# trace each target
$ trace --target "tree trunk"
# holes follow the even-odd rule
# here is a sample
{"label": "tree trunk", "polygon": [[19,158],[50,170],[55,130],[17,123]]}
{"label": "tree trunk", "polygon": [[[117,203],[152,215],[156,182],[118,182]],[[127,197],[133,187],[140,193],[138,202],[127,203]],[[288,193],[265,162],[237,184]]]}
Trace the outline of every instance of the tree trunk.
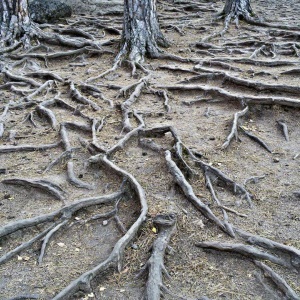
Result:
{"label": "tree trunk", "polygon": [[251,19],[254,15],[253,11],[250,4],[250,0],[226,0],[226,2],[223,10],[221,14],[226,17],[229,17],[230,19],[234,19],[238,20],[239,18],[243,18],[247,21]]}
{"label": "tree trunk", "polygon": [[151,57],[157,57],[160,51],[159,46],[167,47],[168,43],[161,32],[159,26],[156,11],[156,0],[124,0],[124,17],[122,41],[121,51],[118,57],[125,55],[128,55],[130,61],[137,63],[143,62],[144,56],[148,55]]}
{"label": "tree trunk", "polygon": [[29,39],[31,27],[31,23],[30,18],[28,12],[28,0],[0,0],[0,35],[1,39],[0,43],[0,47],[4,47],[13,45],[17,41],[21,40],[25,46],[29,44]]}

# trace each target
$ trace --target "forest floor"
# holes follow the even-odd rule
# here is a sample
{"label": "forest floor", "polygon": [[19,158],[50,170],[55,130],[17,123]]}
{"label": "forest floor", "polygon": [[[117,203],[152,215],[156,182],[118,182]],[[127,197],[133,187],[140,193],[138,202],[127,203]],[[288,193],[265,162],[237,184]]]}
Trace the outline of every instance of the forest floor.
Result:
{"label": "forest floor", "polygon": [[[147,59],[143,66],[152,72],[149,76],[139,69],[133,77],[130,64],[124,63],[115,70],[98,79],[90,80],[113,66],[122,27],[122,15],[110,15],[98,17],[88,15],[75,15],[64,22],[44,28],[45,33],[55,29],[80,28],[101,42],[114,40],[100,52],[87,50],[76,54],[51,58],[51,54],[74,50],[74,48],[48,45],[27,51],[20,49],[0,57],[0,64],[7,67],[0,79],[0,90],[2,114],[0,124],[4,129],[0,150],[0,222],[1,226],[50,213],[81,199],[111,194],[122,190],[127,184],[120,172],[113,168],[91,162],[90,156],[98,151],[110,149],[125,137],[122,103],[140,88],[141,92],[130,107],[135,112],[128,115],[133,129],[141,125],[140,115],[146,125],[112,154],[110,159],[114,165],[132,175],[145,191],[148,208],[146,219],[139,227],[137,233],[124,250],[123,266],[120,272],[108,269],[91,281],[91,291],[75,293],[69,299],[141,299],[148,276],[136,276],[150,257],[153,243],[159,236],[158,229],[153,222],[155,215],[172,213],[176,215],[176,229],[170,237],[169,246],[164,258],[170,277],[164,277],[163,282],[172,294],[165,293],[165,299],[295,299],[287,296],[248,255],[204,249],[195,245],[200,242],[248,243],[241,236],[231,237],[196,209],[170,172],[170,165],[166,163],[165,149],[173,150],[174,138],[171,131],[162,134],[159,130],[145,134],[146,130],[172,125],[183,145],[181,168],[193,189],[194,195],[220,219],[227,213],[229,222],[236,228],[300,250],[300,98],[300,31],[253,25],[241,21],[238,29],[233,22],[224,36],[217,36],[204,42],[203,38],[223,29],[223,21],[212,21],[212,15],[222,9],[223,1],[158,1],[158,10],[162,31],[171,43],[165,54],[173,54],[157,59]],[[68,218],[57,221],[58,216],[50,220],[6,234],[0,241],[0,257],[54,224],[61,225],[49,240],[42,262],[38,263],[44,235],[30,246],[0,265],[0,299],[26,299],[51,299],[79,276],[107,259],[116,243],[138,218],[141,212],[141,203],[134,192],[125,197],[122,193],[117,202],[83,207]],[[299,27],[300,1],[255,0],[253,10],[270,23]],[[300,278],[297,270],[264,260],[300,296]],[[247,201],[239,193],[237,186],[219,177],[209,167],[215,167],[252,194],[252,200]],[[235,113],[246,110],[246,105],[248,109],[238,120],[238,139],[233,139],[227,147],[222,147],[231,131]],[[214,200],[205,175],[209,175],[215,193],[225,210]],[[203,168],[189,157],[189,150],[208,166]],[[272,252],[277,258],[283,253],[257,246],[261,251]],[[38,95],[28,96],[45,83],[45,87]],[[114,212],[93,220],[89,218],[109,211]],[[55,164],[48,166],[65,151],[65,155]],[[71,84],[85,99],[76,96]],[[120,89],[132,84],[130,88],[120,94]],[[97,90],[83,86],[86,81]],[[78,104],[88,99],[90,105]],[[72,166],[76,179],[71,180]],[[288,136],[284,135],[285,124],[288,130]],[[63,139],[63,143],[52,145]],[[31,54],[40,53],[40,57]]]}

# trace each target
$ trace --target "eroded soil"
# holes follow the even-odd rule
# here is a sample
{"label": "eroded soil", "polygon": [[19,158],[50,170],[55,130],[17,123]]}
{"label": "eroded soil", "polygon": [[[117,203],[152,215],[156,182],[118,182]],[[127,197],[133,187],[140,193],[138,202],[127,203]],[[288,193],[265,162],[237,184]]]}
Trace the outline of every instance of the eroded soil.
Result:
{"label": "eroded soil", "polygon": [[[215,192],[223,205],[246,216],[228,212],[229,220],[234,227],[300,249],[299,231],[300,225],[299,195],[300,191],[300,130],[299,91],[295,88],[300,86],[300,31],[250,25],[241,21],[238,30],[233,23],[224,36],[200,43],[201,39],[222,30],[222,22],[212,22],[212,14],[222,9],[222,1],[205,2],[159,1],[158,9],[163,32],[172,44],[165,52],[177,56],[158,59],[147,59],[143,65],[153,74],[131,108],[143,117],[146,129],[172,125],[186,148],[202,154],[203,161],[217,168],[252,194],[253,207],[217,178],[212,178]],[[1,120],[5,131],[1,140],[0,181],[17,178],[35,181],[43,179],[60,187],[65,193],[64,201],[27,184],[0,183],[0,226],[52,212],[80,199],[110,194],[118,191],[124,187],[123,177],[100,164],[88,164],[93,121],[104,124],[94,135],[98,147],[107,151],[125,136],[121,105],[135,89],[136,84],[123,95],[119,93],[121,88],[137,82],[146,75],[140,69],[131,77],[131,66],[125,62],[113,72],[89,83],[102,91],[89,94],[79,85],[112,67],[118,48],[117,41],[102,48],[112,53],[86,53],[51,59],[27,58],[20,63],[24,50],[15,50],[16,59],[2,55],[1,62],[11,73],[31,78],[29,72],[49,71],[60,76],[64,81],[56,81],[32,99],[24,99],[37,88],[29,85],[4,88],[5,83],[18,81],[2,74],[0,90],[2,112],[10,101],[8,113]],[[205,296],[211,299],[286,299],[282,293],[251,259],[234,253],[207,250],[194,246],[199,241],[218,241],[232,243],[245,243],[240,237],[231,238],[211,221],[205,218],[187,199],[168,170],[164,150],[173,148],[174,140],[170,133],[148,138],[135,136],[110,158],[113,163],[135,177],[145,192],[149,210],[145,221],[132,241],[125,250],[121,273],[109,269],[92,281],[92,290],[75,294],[69,299],[141,299],[148,276],[136,277],[151,254],[151,245],[158,235],[151,221],[157,214],[175,213],[177,217],[176,231],[169,242],[172,249],[165,255],[165,266],[171,275],[163,281],[172,294],[166,294],[165,299],[199,299]],[[114,218],[106,217],[89,221],[92,216],[112,210],[114,203],[80,209],[70,220],[51,237],[42,262],[38,264],[42,240],[38,241],[0,266],[0,299],[8,299],[22,295],[30,295],[40,299],[51,299],[76,278],[106,259],[123,233]],[[122,27],[122,16],[109,15],[101,17],[86,15],[75,15],[70,19],[43,30],[51,32],[55,28],[77,27],[93,35],[96,40],[117,40]],[[271,23],[299,26],[300,3],[295,1],[256,0],[253,9]],[[77,127],[66,127],[70,146],[75,148],[72,157],[63,158],[46,173],[44,169],[67,149],[62,145],[46,150],[6,152],[2,149],[26,145],[44,145],[56,143],[61,139],[61,126],[63,122],[76,123]],[[222,212],[207,189],[203,170],[196,166],[184,151],[182,156],[196,173],[189,180],[197,197],[222,220]],[[47,222],[5,236],[0,241],[0,254],[3,255],[44,230],[53,223]],[[136,196],[132,192],[129,197],[122,197],[118,207],[118,218],[127,230],[139,217],[141,206]],[[233,139],[225,150],[222,146],[231,130],[234,114],[242,110],[249,96],[259,100],[254,103],[248,102],[249,112],[239,119],[239,125],[265,142],[272,153],[238,129],[238,140]],[[300,296],[300,277],[296,270],[267,262]],[[49,114],[39,112],[36,106],[55,97],[70,105],[71,110],[57,103],[46,107],[54,114],[57,123],[51,125]],[[89,105],[80,104],[71,96],[69,80],[83,95],[101,107],[96,111]],[[93,189],[80,188],[69,182],[66,170],[68,161],[73,161],[75,176],[84,182],[92,185]],[[33,49],[30,53],[53,53],[72,50],[72,48],[47,45],[46,49]],[[247,86],[225,78],[225,74],[253,83]],[[287,126],[290,138],[287,142],[278,121],[283,121]],[[153,141],[164,148],[157,152],[146,146]],[[281,99],[276,103],[260,104],[259,99]],[[139,126],[139,120],[130,114],[133,129]],[[158,91],[167,91],[169,109],[164,103],[165,98]],[[226,97],[212,89],[217,88],[235,97]],[[50,78],[33,78],[41,85]],[[265,84],[263,90],[258,87],[257,82]],[[199,86],[191,90],[183,89],[191,86]],[[288,99],[282,106],[282,99]]]}

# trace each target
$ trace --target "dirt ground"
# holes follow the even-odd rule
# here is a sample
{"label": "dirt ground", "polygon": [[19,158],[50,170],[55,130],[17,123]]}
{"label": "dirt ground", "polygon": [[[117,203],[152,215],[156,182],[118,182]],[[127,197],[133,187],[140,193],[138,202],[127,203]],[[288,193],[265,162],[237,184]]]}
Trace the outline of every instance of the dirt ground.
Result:
{"label": "dirt ground", "polygon": [[[300,249],[300,126],[299,91],[295,88],[300,86],[300,31],[251,25],[241,21],[238,29],[233,23],[226,34],[201,43],[202,39],[223,29],[223,21],[212,21],[212,15],[222,9],[223,1],[198,1],[196,7],[190,1],[158,1],[158,8],[161,28],[172,45],[164,52],[177,56],[146,60],[143,66],[152,71],[152,76],[131,108],[143,116],[146,129],[172,125],[186,148],[202,153],[202,160],[221,171],[237,183],[245,187],[252,196],[253,207],[217,178],[213,178],[215,192],[223,205],[246,216],[228,212],[230,222],[236,228]],[[51,59],[28,58],[17,65],[25,51],[20,49],[14,52],[18,58],[7,55],[0,56],[0,65],[8,67],[11,73],[31,78],[28,73],[43,70],[59,75],[64,81],[53,83],[51,88],[29,101],[24,99],[35,87],[29,85],[4,88],[5,83],[19,81],[2,74],[0,80],[1,112],[10,101],[9,111],[0,121],[4,128],[0,151],[0,222],[1,226],[55,211],[80,199],[115,193],[124,185],[122,176],[100,165],[87,165],[91,153],[82,145],[92,141],[90,120],[103,120],[104,127],[96,133],[97,143],[103,149],[108,150],[124,136],[120,106],[131,94],[136,86],[120,95],[120,88],[136,83],[146,75],[140,70],[131,77],[131,66],[125,62],[113,72],[91,82],[103,93],[90,95],[80,88],[80,84],[112,67],[118,50],[118,43],[112,41],[112,45],[102,47],[111,53],[86,53]],[[217,241],[229,243],[245,243],[240,237],[232,238],[204,216],[189,202],[169,171],[163,151],[154,151],[145,146],[139,137],[133,137],[111,158],[114,164],[133,175],[145,191],[148,207],[147,218],[132,241],[125,250],[122,271],[108,270],[92,281],[92,291],[75,293],[70,299],[139,299],[143,296],[147,276],[136,277],[151,254],[151,245],[158,235],[152,220],[158,214],[175,213],[177,217],[176,230],[170,240],[171,250],[165,256],[165,266],[171,278],[164,277],[164,283],[171,293],[165,295],[165,299],[295,299],[286,297],[250,258],[236,253],[202,249],[194,244],[204,241]],[[113,210],[113,203],[80,209],[68,222],[51,237],[42,264],[37,264],[42,243],[41,239],[0,266],[0,299],[51,299],[76,278],[106,259],[123,233],[113,218],[88,219],[95,215]],[[122,18],[119,14],[96,17],[89,15],[75,15],[70,19],[44,29],[50,32],[55,28],[77,27],[93,35],[96,40],[104,41],[120,39],[117,31],[122,29]],[[69,182],[66,171],[68,158],[63,159],[49,170],[45,170],[65,149],[61,145],[42,151],[11,151],[16,146],[53,144],[60,140],[60,125],[63,121],[86,125],[67,130],[71,146],[76,148],[72,158],[75,174],[80,180],[93,186],[93,189],[80,188]],[[299,27],[300,1],[288,1],[254,0],[253,10],[268,22]],[[249,112],[238,120],[243,129],[265,142],[271,152],[238,129],[239,140],[233,139],[226,149],[221,148],[231,130],[234,114],[244,109],[240,100],[251,97],[262,99],[285,99],[295,101],[296,105],[263,104],[249,102]],[[183,153],[184,157],[196,174],[189,181],[196,195],[222,220],[222,211],[214,201],[205,181],[204,172]],[[0,256],[31,239],[52,223],[47,222],[13,232],[0,239]],[[141,207],[135,195],[120,200],[117,215],[127,230],[139,216]],[[16,178],[34,181],[43,179],[61,188],[65,196],[64,203],[53,195],[29,184],[9,184],[7,180]],[[300,278],[297,270],[272,263],[266,260],[266,264],[282,277],[300,296]],[[52,127],[48,114],[38,113],[37,106],[44,101],[52,99],[59,93],[58,98],[80,111],[81,115],[60,105],[49,106],[57,121]],[[68,81],[73,81],[82,94],[101,107],[96,111],[87,105],[78,104],[71,96]],[[174,142],[170,133],[150,138],[165,149],[172,149]],[[49,48],[33,49],[30,53],[54,53],[74,48],[45,45]],[[226,74],[232,77],[271,86],[269,89],[225,79]],[[278,120],[287,125],[290,138],[287,142]],[[167,91],[169,109],[164,103],[164,98],[153,91]],[[237,97],[227,97],[211,90],[217,88]],[[130,120],[134,128],[140,125],[130,113]],[[172,86],[196,86],[202,87],[189,90]],[[46,78],[33,78],[40,84],[46,82]],[[262,51],[253,52],[265,45]],[[259,180],[246,180],[255,177]]]}

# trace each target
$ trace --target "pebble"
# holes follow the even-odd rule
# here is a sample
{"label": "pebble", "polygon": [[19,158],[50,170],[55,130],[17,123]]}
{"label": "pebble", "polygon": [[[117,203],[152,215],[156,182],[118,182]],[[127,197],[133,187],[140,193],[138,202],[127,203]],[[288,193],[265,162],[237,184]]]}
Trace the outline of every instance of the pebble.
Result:
{"label": "pebble", "polygon": [[105,226],[109,223],[107,222],[109,221],[105,220],[102,222],[103,226]]}
{"label": "pebble", "polygon": [[137,250],[138,250],[138,246],[136,244],[132,244],[131,247],[132,249]]}

